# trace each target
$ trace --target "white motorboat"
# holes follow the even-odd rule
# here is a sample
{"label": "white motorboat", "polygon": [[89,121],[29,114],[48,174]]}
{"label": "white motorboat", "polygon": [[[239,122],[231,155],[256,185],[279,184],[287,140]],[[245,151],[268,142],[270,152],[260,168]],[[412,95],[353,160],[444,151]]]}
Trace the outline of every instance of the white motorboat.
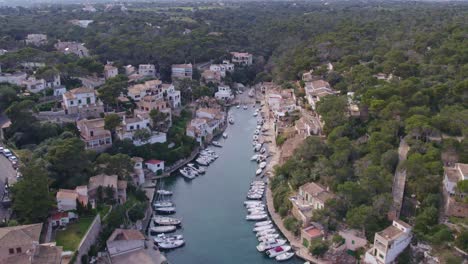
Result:
{"label": "white motorboat", "polygon": [[240,105],[237,105],[236,108],[240,108]]}
{"label": "white motorboat", "polygon": [[199,174],[203,174],[207,171],[205,169],[200,167],[196,167],[195,164],[192,163],[188,163],[187,166],[188,167]]}
{"label": "white motorboat", "polygon": [[158,244],[158,245],[160,249],[172,249],[180,247],[184,245],[185,244],[184,240],[167,240],[167,241],[159,243]]}
{"label": "white motorboat", "polygon": [[259,142],[255,140],[252,142],[252,146],[255,147],[258,143],[259,145]]}
{"label": "white motorboat", "polygon": [[268,225],[256,227],[252,230],[255,232],[259,232],[267,229],[273,228],[273,225],[271,224],[269,225]]}
{"label": "white motorboat", "polygon": [[212,141],[212,145],[218,147],[222,147],[222,145],[217,141]]}
{"label": "white motorboat", "polygon": [[158,207],[160,208],[155,208],[155,210],[157,213],[164,214],[172,214],[176,212],[175,207]]}
{"label": "white motorboat", "polygon": [[199,164],[203,166],[207,166],[209,165],[209,161],[203,157],[200,157],[195,160],[198,164]]}
{"label": "white motorboat", "polygon": [[258,240],[259,242],[263,242],[270,239],[274,239],[279,238],[279,234],[275,233],[270,233],[272,234],[267,234],[263,236],[259,237],[258,236]]}
{"label": "white motorboat", "polygon": [[263,208],[261,209],[265,208],[265,205],[261,204],[256,204],[252,205],[248,205],[246,206],[248,210],[249,209],[258,208],[256,209]]}
{"label": "white motorboat", "polygon": [[270,234],[276,233],[276,230],[272,228],[270,229],[265,230],[258,232],[257,232],[256,236],[259,237],[260,237]]}
{"label": "white motorboat", "polygon": [[176,218],[161,216],[157,216],[153,217],[153,222],[157,225],[172,225],[177,226],[181,225],[181,220]]}
{"label": "white motorboat", "polygon": [[279,246],[283,246],[286,242],[286,240],[282,239],[271,239],[260,243],[257,247],[257,250],[260,252],[274,248]]}
{"label": "white motorboat", "polygon": [[259,194],[255,194],[251,195],[248,195],[247,198],[251,200],[259,200],[263,198],[263,196]]}
{"label": "white motorboat", "polygon": [[257,144],[256,146],[255,144],[254,151],[256,152],[261,151],[259,150],[263,147],[262,146],[261,144]]}
{"label": "white motorboat", "polygon": [[170,226],[159,226],[151,227],[150,229],[150,233],[155,234],[173,232],[177,229],[177,227],[172,225],[168,225]]}
{"label": "white motorboat", "polygon": [[291,259],[294,255],[294,253],[292,252],[287,252],[283,253],[275,257],[276,260],[279,261],[283,261]]}
{"label": "white motorboat", "polygon": [[223,133],[222,137],[223,135],[223,138],[227,138],[228,136],[228,134],[227,133]]}
{"label": "white motorboat", "polygon": [[[250,97],[254,97],[254,92],[252,88],[248,93],[249,98]],[[245,107],[247,107],[246,105]]]}
{"label": "white motorboat", "polygon": [[172,202],[168,201],[157,201],[152,205],[156,208],[168,207],[172,207],[175,205]]}
{"label": "white motorboat", "polygon": [[258,204],[262,204],[262,202],[260,201],[244,201],[244,204],[245,206],[250,205]]}
{"label": "white motorboat", "polygon": [[254,112],[253,116],[257,116],[258,114],[258,112]]}
{"label": "white motorboat", "polygon": [[291,248],[289,245],[282,245],[284,246],[279,246],[271,249],[267,251],[266,252],[267,256],[270,256],[268,257],[273,258],[284,253],[288,252]]}
{"label": "white motorboat", "polygon": [[258,154],[256,154],[252,156],[250,160],[252,161],[256,161],[258,157]]}
{"label": "white motorboat", "polygon": [[260,130],[256,129],[258,130],[255,130],[254,134],[257,135],[261,134],[260,133]]}
{"label": "white motorboat", "polygon": [[157,190],[157,194],[165,196],[169,196],[173,194],[173,193],[172,191],[164,190]]}
{"label": "white motorboat", "polygon": [[[231,116],[229,119],[229,123],[232,124],[234,124],[234,120]],[[239,105],[238,108],[240,107]]]}
{"label": "white motorboat", "polygon": [[256,175],[260,175],[262,173],[262,169],[261,168],[257,169],[256,174]]}
{"label": "white motorboat", "polygon": [[255,225],[256,227],[261,226],[263,226],[268,225],[272,223],[272,221],[268,220],[267,221],[263,221],[255,223]]}
{"label": "white motorboat", "polygon": [[267,218],[267,214],[263,214],[259,215],[248,215],[246,216],[246,220],[256,221],[265,220]]}
{"label": "white motorboat", "polygon": [[259,138],[259,136],[257,135],[253,135],[253,141],[257,141]]}
{"label": "white motorboat", "polygon": [[266,150],[265,148],[261,148],[260,151],[261,154],[263,154],[267,151]]}
{"label": "white motorboat", "polygon": [[264,169],[266,167],[267,163],[265,162],[261,162],[259,165],[260,169]]}
{"label": "white motorboat", "polygon": [[260,208],[256,208],[252,209],[248,209],[248,212],[251,214],[264,214],[266,213],[264,209],[263,208],[259,209]]}
{"label": "white motorboat", "polygon": [[257,125],[256,129],[259,130],[261,129],[261,126],[259,125]]}
{"label": "white motorboat", "polygon": [[153,240],[157,243],[161,243],[170,240],[181,240],[183,239],[183,235],[165,235],[163,232],[162,234],[158,234]]}
{"label": "white motorboat", "polygon": [[249,109],[248,108],[247,105],[244,105],[243,108],[245,110]]}
{"label": "white motorboat", "polygon": [[185,167],[179,170],[179,171],[182,175],[183,176],[188,179],[194,179],[196,176],[196,174],[191,170],[187,167]]}

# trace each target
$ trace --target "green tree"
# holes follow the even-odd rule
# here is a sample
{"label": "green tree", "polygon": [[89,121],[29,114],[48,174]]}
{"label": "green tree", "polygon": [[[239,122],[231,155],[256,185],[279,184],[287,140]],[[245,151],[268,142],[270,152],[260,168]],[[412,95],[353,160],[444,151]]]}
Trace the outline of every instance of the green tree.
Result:
{"label": "green tree", "polygon": [[115,134],[116,128],[121,124],[121,120],[120,116],[114,113],[110,114],[109,114],[104,117],[104,121],[105,123],[104,128],[110,131],[111,131],[112,134]]}
{"label": "green tree", "polygon": [[53,200],[49,192],[48,179],[46,170],[42,166],[35,164],[30,164],[21,168],[21,171],[23,176],[22,180],[17,182],[12,188],[12,209],[16,214],[19,221],[24,224],[36,223],[45,221],[53,204]]}

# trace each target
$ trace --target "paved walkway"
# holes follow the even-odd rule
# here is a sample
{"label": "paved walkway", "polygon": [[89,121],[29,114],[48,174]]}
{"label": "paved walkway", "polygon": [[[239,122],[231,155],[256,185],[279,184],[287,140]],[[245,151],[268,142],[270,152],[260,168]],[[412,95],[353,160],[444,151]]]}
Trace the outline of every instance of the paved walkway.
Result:
{"label": "paved walkway", "polygon": [[399,219],[404,197],[404,193],[406,180],[406,169],[400,169],[402,163],[406,160],[408,151],[409,151],[409,146],[404,139],[401,139],[400,144],[398,150],[399,160],[398,164],[397,169],[395,173],[393,181],[392,192],[393,202],[391,210],[388,217],[392,220]]}
{"label": "paved walkway", "polygon": [[[301,258],[312,263],[323,264],[327,264],[331,262],[329,262],[318,259],[312,256],[309,252],[307,248],[302,245],[300,238],[296,236],[291,232],[287,230],[283,223],[281,216],[274,209],[272,192],[269,185],[266,191],[266,196],[267,208],[269,212],[271,219],[286,238],[290,243],[292,248],[296,251],[296,255]],[[262,110],[266,117],[265,125],[268,130],[268,135],[270,136],[265,136],[264,141],[271,141],[268,147],[272,157],[269,162],[266,168],[266,171],[269,178],[274,177],[274,168],[279,162],[280,155],[280,151],[276,145],[275,138],[274,126],[274,122],[273,118],[269,118],[269,110],[266,102]]]}

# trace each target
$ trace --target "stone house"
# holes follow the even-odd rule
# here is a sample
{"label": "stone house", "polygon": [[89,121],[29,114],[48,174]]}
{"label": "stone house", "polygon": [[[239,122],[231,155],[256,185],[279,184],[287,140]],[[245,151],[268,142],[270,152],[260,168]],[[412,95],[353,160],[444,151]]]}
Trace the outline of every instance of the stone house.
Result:
{"label": "stone house", "polygon": [[327,201],[334,198],[334,194],[330,192],[327,188],[317,183],[313,182],[309,182],[299,187],[299,189],[296,197],[292,197],[291,199],[293,207],[292,210],[292,214],[306,226],[307,226],[315,210],[324,209]]}
{"label": "stone house", "polygon": [[103,194],[105,197],[106,193],[105,188],[109,187],[113,189],[114,199],[121,204],[125,203],[127,197],[126,193],[127,183],[128,182],[119,180],[117,175],[110,175],[100,174],[90,178],[88,184],[88,194],[89,200],[96,204],[97,197],[98,193],[98,188],[101,187],[103,188]]}
{"label": "stone house", "polygon": [[81,140],[85,143],[85,148],[99,152],[101,152],[108,148],[112,146],[112,136],[110,131],[104,128],[105,124],[104,118],[99,118],[95,119],[88,120],[86,119],[80,120],[76,122],[80,135]]}

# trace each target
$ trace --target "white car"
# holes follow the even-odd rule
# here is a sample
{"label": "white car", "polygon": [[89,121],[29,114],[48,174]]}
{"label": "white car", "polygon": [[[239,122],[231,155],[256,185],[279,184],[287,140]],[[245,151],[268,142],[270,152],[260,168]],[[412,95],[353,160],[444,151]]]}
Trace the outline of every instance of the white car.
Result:
{"label": "white car", "polygon": [[4,152],[4,148],[2,147],[0,147],[0,153],[3,153]]}
{"label": "white car", "polygon": [[8,149],[4,149],[3,152],[6,157],[8,157],[13,156],[12,152]]}
{"label": "white car", "polygon": [[17,157],[12,155],[13,156],[11,156],[7,158],[11,161],[17,161]]}

